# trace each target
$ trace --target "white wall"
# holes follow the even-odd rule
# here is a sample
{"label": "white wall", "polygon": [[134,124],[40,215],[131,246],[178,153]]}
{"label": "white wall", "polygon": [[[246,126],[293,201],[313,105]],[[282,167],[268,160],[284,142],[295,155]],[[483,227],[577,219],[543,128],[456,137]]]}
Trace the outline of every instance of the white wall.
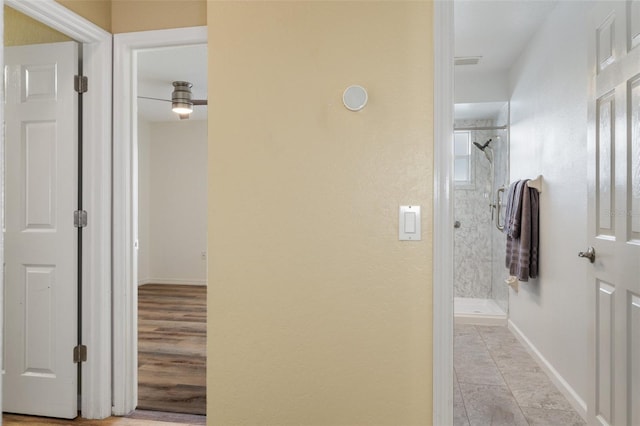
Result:
{"label": "white wall", "polygon": [[150,263],[150,249],[151,249],[149,237],[150,209],[150,149],[151,127],[150,123],[139,117],[138,122],[138,216],[138,238],[139,242],[138,257],[138,283],[147,282],[151,278]]}
{"label": "white wall", "polygon": [[586,217],[587,213],[587,75],[586,16],[587,2],[559,2],[512,69],[510,76],[511,90],[511,158],[510,169],[511,181],[543,174],[544,184],[540,199],[540,244],[539,279],[521,284],[519,293],[510,292],[510,317],[512,322],[568,384],[581,405],[586,401],[588,373],[586,353],[589,349],[587,338],[588,315],[586,270],[588,263],[577,257],[577,253],[587,247]]}
{"label": "white wall", "polygon": [[[142,192],[139,196],[140,213],[139,220],[140,253],[139,258],[139,284],[150,283],[185,284],[206,284],[206,259],[202,259],[202,253],[206,251],[207,227],[206,223],[207,209],[207,121],[184,120],[179,122],[157,123],[149,123],[148,166],[147,177],[141,176],[146,162],[141,158],[145,152],[144,143],[139,141],[139,156],[140,187],[148,185],[148,202]],[[147,212],[143,210],[144,202],[148,203]]]}
{"label": "white wall", "polygon": [[455,66],[455,84],[454,103],[465,103],[504,102],[509,100],[509,80],[507,71],[499,71],[475,72],[473,66]]}

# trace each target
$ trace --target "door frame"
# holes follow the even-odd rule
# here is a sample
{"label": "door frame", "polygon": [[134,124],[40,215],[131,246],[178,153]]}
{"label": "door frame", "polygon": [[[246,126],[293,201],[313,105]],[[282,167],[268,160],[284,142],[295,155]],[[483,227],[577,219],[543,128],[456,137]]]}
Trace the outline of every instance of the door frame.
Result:
{"label": "door frame", "polygon": [[[83,95],[83,139],[92,143],[85,143],[83,152],[84,172],[83,206],[88,212],[89,224],[83,231],[84,242],[83,248],[82,305],[92,309],[84,309],[82,316],[82,341],[88,348],[88,362],[81,365],[81,414],[83,418],[96,419],[108,417],[111,413],[111,194],[111,57],[112,37],[110,33],[52,0],[0,0],[0,6],[7,5],[83,44],[83,71],[90,80],[88,92]],[[4,184],[4,152],[0,150],[0,184]],[[4,282],[0,274],[0,294],[4,293]],[[2,248],[0,261],[4,261],[4,242],[1,235]],[[0,54],[0,66],[4,67],[4,57]],[[0,302],[0,318],[3,318],[3,306]],[[0,118],[4,116],[2,104]]]}
{"label": "door frame", "polygon": [[137,257],[136,251],[138,234],[137,229],[138,206],[137,199],[137,122],[134,118],[137,114],[137,64],[136,51],[146,49],[207,43],[207,26],[127,33],[114,35],[114,84],[113,88],[114,102],[118,107],[114,112],[114,157],[113,171],[114,175],[113,190],[113,342],[113,415],[126,415],[135,409],[137,404]]}
{"label": "door frame", "polygon": [[453,424],[453,287],[454,283],[453,246],[453,139],[454,95],[454,4],[453,0],[433,1],[434,61],[434,202],[433,263],[433,424],[438,425]]}

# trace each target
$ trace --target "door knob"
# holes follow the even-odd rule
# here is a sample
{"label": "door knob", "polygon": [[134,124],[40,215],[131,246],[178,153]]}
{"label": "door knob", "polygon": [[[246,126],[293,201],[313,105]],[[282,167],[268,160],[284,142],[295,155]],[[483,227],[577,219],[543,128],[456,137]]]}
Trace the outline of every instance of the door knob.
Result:
{"label": "door knob", "polygon": [[580,257],[586,258],[590,260],[591,264],[595,262],[595,257],[596,255],[595,250],[593,247],[589,247],[586,252],[579,252],[578,255]]}

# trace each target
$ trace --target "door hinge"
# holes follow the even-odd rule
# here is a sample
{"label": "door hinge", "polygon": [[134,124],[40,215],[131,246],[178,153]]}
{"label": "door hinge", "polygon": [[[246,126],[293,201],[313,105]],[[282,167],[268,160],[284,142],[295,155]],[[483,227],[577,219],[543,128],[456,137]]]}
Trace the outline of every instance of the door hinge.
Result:
{"label": "door hinge", "polygon": [[79,363],[88,361],[87,360],[87,347],[84,345],[79,345],[75,347],[74,346],[73,355],[73,359],[74,363]]}
{"label": "door hinge", "polygon": [[82,94],[82,93],[86,93],[88,90],[88,78],[89,77],[76,75],[75,77],[74,75],[74,88],[76,92]]}
{"label": "door hinge", "polygon": [[87,216],[87,212],[83,210],[78,210],[74,211],[74,226],[77,228],[82,228],[87,226],[88,220]]}

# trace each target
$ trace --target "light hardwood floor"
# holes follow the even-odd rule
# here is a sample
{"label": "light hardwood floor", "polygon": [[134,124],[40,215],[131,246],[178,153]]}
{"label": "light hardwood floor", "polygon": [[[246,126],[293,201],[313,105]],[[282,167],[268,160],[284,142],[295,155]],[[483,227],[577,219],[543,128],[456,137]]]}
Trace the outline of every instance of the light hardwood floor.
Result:
{"label": "light hardwood floor", "polygon": [[200,286],[147,284],[139,287],[139,320],[138,324],[139,358],[139,385],[138,408],[142,409],[202,415],[206,413],[206,286]]}
{"label": "light hardwood floor", "polygon": [[4,426],[17,425],[29,425],[33,426],[46,425],[114,426],[193,426],[206,424],[206,417],[187,414],[178,414],[136,410],[130,416],[124,417],[112,417],[102,420],[92,420],[80,419],[70,420],[54,419],[42,417],[22,416],[14,414],[3,414],[2,419]]}
{"label": "light hardwood floor", "polygon": [[68,420],[16,415],[10,414],[3,414],[3,426],[11,426],[25,424],[33,426],[58,425],[101,426],[183,426],[187,425],[191,426],[202,425],[206,425],[206,418],[203,416],[179,414],[155,412],[143,411],[136,410],[133,414],[127,417],[112,417],[102,420],[90,420],[78,418],[74,420]]}

